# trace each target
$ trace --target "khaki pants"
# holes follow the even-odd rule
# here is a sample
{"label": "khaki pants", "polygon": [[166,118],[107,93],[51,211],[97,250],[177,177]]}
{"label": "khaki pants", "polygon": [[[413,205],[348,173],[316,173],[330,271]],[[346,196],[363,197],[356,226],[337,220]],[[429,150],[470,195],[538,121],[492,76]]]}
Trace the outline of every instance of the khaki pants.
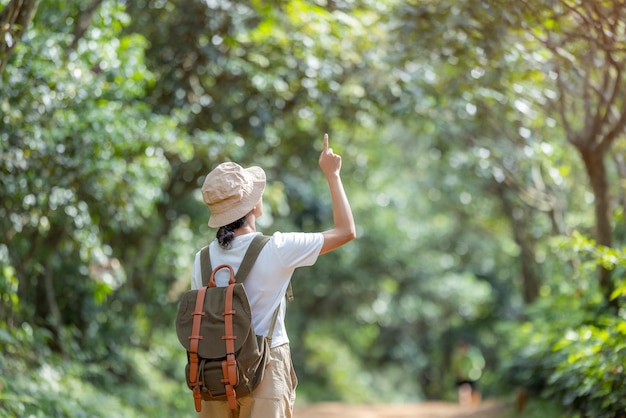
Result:
{"label": "khaki pants", "polygon": [[230,409],[227,401],[202,401],[202,411],[198,414],[198,418],[292,418],[296,395],[297,378],[292,363],[289,344],[284,344],[271,349],[270,361],[265,371],[262,381],[252,394],[237,398],[238,408],[234,410]]}

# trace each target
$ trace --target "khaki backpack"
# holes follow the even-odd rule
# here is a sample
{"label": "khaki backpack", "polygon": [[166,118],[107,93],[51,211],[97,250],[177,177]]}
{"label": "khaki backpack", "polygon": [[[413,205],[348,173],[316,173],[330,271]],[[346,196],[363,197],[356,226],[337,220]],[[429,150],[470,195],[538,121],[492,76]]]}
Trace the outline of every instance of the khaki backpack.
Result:
{"label": "khaki backpack", "polygon": [[[237,409],[236,397],[246,395],[252,392],[262,380],[264,371],[270,355],[271,339],[279,308],[274,313],[268,336],[259,336],[254,333],[250,306],[243,283],[262,249],[269,239],[269,236],[259,235],[253,239],[236,274],[230,265],[223,264],[212,270],[208,246],[201,249],[201,269],[203,288],[186,292],[181,299],[176,320],[176,328],[179,341],[187,351],[188,361],[186,368],[187,385],[193,391],[194,403],[197,412],[201,412],[201,400],[227,399],[231,409]],[[231,271],[229,283],[226,287],[217,287],[214,278],[217,271],[225,268]]]}

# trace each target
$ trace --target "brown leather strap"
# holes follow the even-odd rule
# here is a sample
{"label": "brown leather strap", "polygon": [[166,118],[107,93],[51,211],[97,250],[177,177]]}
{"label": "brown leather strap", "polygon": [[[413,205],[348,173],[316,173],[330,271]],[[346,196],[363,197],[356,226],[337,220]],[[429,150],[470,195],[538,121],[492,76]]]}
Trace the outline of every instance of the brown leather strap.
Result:
{"label": "brown leather strap", "polygon": [[[225,328],[225,335],[221,338],[225,341],[227,358],[223,361],[222,366],[224,377],[224,381],[230,408],[235,410],[236,406],[236,392],[232,389],[238,384],[237,363],[235,356],[235,349],[234,340],[238,337],[234,335],[233,316],[237,313],[233,308],[233,296],[235,284],[230,284],[226,290],[225,309],[222,315],[226,318],[224,322]],[[232,277],[232,268],[231,275]]]}
{"label": "brown leather strap", "polygon": [[222,264],[215,268],[211,274],[209,279],[208,286],[209,287],[216,287],[215,276],[216,273],[220,270],[224,268],[228,268],[230,271],[230,278],[228,284],[230,285],[235,283],[235,277],[233,268],[229,265],[225,264]]}
{"label": "brown leather strap", "polygon": [[193,314],[192,331],[189,337],[190,343],[189,355],[190,367],[189,371],[190,375],[190,384],[193,390],[194,402],[195,408],[197,412],[201,412],[201,395],[200,390],[202,383],[199,372],[199,360],[198,353],[199,341],[204,338],[200,334],[200,328],[201,320],[204,315],[203,309],[207,287],[203,287],[198,290],[195,308]]}
{"label": "brown leather strap", "polygon": [[[224,385],[228,403],[230,409],[234,410],[237,406],[236,397],[236,393],[233,387],[226,378],[221,380]],[[227,360],[222,360],[222,372],[224,376],[228,376],[228,369]]]}

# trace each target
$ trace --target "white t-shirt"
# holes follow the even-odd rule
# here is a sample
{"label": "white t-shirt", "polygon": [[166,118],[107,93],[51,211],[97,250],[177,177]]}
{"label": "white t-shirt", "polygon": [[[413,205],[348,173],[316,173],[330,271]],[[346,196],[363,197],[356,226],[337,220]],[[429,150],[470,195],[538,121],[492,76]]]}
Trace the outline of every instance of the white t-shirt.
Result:
{"label": "white t-shirt", "polygon": [[[284,322],[286,307],[285,293],[294,270],[299,267],[310,266],[316,262],[322,247],[324,239],[322,233],[285,233],[275,232],[260,253],[245,282],[245,287],[251,307],[253,327],[257,335],[267,335],[271,324],[273,313],[278,305],[280,307],[272,338],[272,348],[289,342]],[[230,249],[222,249],[215,239],[209,246],[211,264],[213,268],[222,264],[231,265],[236,275],[244,255],[257,232],[238,236],[233,241]],[[202,288],[200,250],[195,254],[192,276],[192,289]],[[218,286],[226,286],[229,278],[229,270],[225,268],[216,273],[215,279]]]}

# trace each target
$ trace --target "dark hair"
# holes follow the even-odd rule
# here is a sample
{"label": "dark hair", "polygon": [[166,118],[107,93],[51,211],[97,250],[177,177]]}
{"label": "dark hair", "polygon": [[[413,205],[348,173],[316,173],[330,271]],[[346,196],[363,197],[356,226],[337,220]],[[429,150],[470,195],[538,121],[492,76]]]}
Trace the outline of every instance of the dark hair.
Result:
{"label": "dark hair", "polygon": [[245,216],[227,225],[220,227],[217,232],[216,237],[221,248],[227,249],[230,248],[235,237],[234,232],[237,229],[246,224],[246,220]]}

